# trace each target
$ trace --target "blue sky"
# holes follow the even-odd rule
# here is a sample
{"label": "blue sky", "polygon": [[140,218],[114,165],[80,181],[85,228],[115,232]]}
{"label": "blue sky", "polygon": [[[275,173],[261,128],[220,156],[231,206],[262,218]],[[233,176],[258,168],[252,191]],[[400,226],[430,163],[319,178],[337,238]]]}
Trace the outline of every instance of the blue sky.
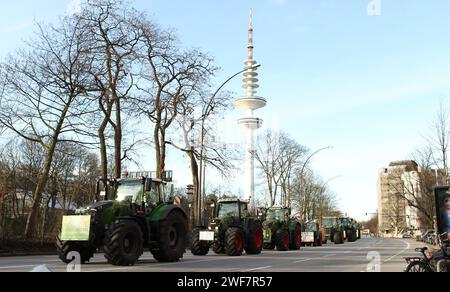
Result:
{"label": "blue sky", "polygon": [[[260,70],[260,94],[268,99],[269,105],[257,114],[266,120],[266,125],[279,127],[313,150],[328,146],[335,147],[316,156],[312,164],[324,180],[341,175],[329,185],[339,195],[341,209],[363,220],[366,212],[375,212],[377,208],[377,191],[376,186],[378,170],[394,160],[405,159],[416,147],[421,145],[441,101],[449,98],[450,54],[450,1],[441,0],[381,0],[381,16],[367,16],[367,6],[371,0],[188,0],[137,0],[136,7],[146,11],[159,25],[175,28],[184,45],[191,47],[198,47],[212,54],[222,70],[217,79],[217,84],[239,70],[246,55],[248,11],[251,6],[254,10],[255,57],[263,66]],[[66,12],[69,1],[53,0],[40,1],[18,0],[2,2],[0,13],[0,57],[21,46],[33,30],[33,20],[54,21]],[[241,94],[239,80],[228,85],[227,89]],[[231,123],[243,114],[235,110],[226,120]],[[174,160],[169,163],[174,167],[180,163]],[[182,171],[187,171],[187,162]],[[240,139],[239,133],[233,138]]]}

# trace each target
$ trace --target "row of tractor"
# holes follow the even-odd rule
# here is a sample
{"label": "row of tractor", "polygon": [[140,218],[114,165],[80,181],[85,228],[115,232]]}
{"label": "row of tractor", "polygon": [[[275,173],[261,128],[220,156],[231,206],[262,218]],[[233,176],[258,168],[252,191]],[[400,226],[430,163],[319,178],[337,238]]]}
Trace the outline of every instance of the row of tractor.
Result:
{"label": "row of tractor", "polygon": [[173,192],[172,173],[166,172],[163,179],[154,179],[154,173],[139,173],[129,174],[121,179],[99,179],[96,192],[97,200],[92,205],[76,210],[75,214],[63,217],[62,228],[56,244],[59,257],[63,262],[68,263],[76,259],[81,263],[89,262],[97,251],[102,251],[110,264],[120,266],[135,265],[147,249],[158,262],[175,262],[183,258],[190,242],[192,254],[199,256],[207,255],[212,248],[214,253],[240,257],[244,252],[249,255],[256,255],[261,253],[263,249],[280,251],[299,250],[302,245],[310,244],[317,247],[330,241],[340,245],[346,240],[351,242],[360,238],[360,230],[355,222],[348,218],[324,218],[321,226],[315,221],[302,224],[300,217],[291,217],[291,210],[287,208],[278,208],[260,209],[257,216],[251,216],[248,202],[237,200],[225,200],[214,203],[214,217],[207,226],[194,228],[190,237],[188,233],[188,217]]}
{"label": "row of tractor", "polygon": [[215,205],[215,217],[207,226],[195,228],[192,235],[191,253],[197,256],[206,256],[212,249],[215,254],[225,254],[229,256],[241,256],[244,251],[249,255],[260,254],[263,249],[280,251],[299,250],[305,245],[321,246],[329,241],[338,244],[342,244],[346,241],[353,242],[361,238],[361,226],[354,220],[350,218],[327,217],[322,219],[322,226],[316,220],[303,224],[298,216],[291,216],[290,208],[277,208],[259,209],[258,217],[250,217],[248,202],[237,200],[225,200]]}

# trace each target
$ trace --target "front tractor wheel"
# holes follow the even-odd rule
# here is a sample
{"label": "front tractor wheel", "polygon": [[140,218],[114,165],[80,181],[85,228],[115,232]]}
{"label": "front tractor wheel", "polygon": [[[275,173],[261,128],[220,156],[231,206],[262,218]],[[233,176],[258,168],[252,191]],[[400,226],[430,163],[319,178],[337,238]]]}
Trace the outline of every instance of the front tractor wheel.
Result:
{"label": "front tractor wheel", "polygon": [[225,248],[223,244],[217,240],[213,243],[212,248],[215,254],[220,255],[222,255],[226,253],[225,250]]}
{"label": "front tractor wheel", "polygon": [[247,236],[247,244],[246,253],[249,255],[257,255],[261,253],[263,248],[264,241],[263,236],[263,231],[262,224],[257,221],[252,223],[252,225],[249,230]]}
{"label": "front tractor wheel", "polygon": [[186,238],[187,230],[186,221],[184,215],[180,212],[172,212],[166,219],[161,222],[159,229],[158,246],[158,250],[151,250],[152,253],[155,259],[160,262],[176,262],[183,258],[186,248]]}
{"label": "front tractor wheel", "polygon": [[209,243],[205,241],[201,241],[200,238],[200,232],[205,230],[201,229],[197,228],[198,229],[194,229],[192,236],[192,242],[191,251],[193,255],[198,256],[205,256],[208,254],[209,250]]}
{"label": "front tractor wheel", "polygon": [[288,230],[284,229],[281,229],[277,231],[276,236],[276,244],[278,251],[288,251],[289,249],[289,247],[290,239]]}
{"label": "front tractor wheel", "polygon": [[78,253],[80,258],[80,263],[83,264],[90,261],[90,259],[94,257],[94,254],[96,250],[94,247],[90,248],[85,247],[75,242],[62,241],[58,235],[57,239],[56,246],[58,256],[64,264],[69,264],[77,258],[71,253]]}
{"label": "front tractor wheel", "polygon": [[136,264],[143,252],[143,234],[139,225],[135,222],[130,220],[131,221],[121,221],[113,224],[106,234],[105,239],[105,244],[104,248],[105,252],[105,256],[109,263],[116,266],[132,266]]}
{"label": "front tractor wheel", "polygon": [[239,228],[229,228],[226,233],[225,238],[225,250],[227,255],[230,256],[240,256],[243,254],[244,248],[244,235],[243,231]]}

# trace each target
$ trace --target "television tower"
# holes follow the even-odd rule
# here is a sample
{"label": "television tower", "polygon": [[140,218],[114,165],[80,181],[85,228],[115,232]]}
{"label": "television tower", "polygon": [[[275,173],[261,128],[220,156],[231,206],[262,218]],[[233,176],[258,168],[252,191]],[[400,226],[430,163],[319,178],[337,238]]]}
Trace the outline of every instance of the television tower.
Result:
{"label": "television tower", "polygon": [[256,96],[258,87],[258,73],[256,72],[259,66],[253,58],[253,53],[254,49],[253,42],[253,14],[251,9],[250,12],[249,36],[248,51],[248,58],[244,63],[246,71],[243,74],[244,77],[242,86],[245,91],[245,96],[236,99],[235,104],[236,108],[242,109],[246,111],[246,118],[238,119],[238,125],[246,131],[246,149],[245,172],[245,199],[251,202],[254,198],[255,186],[255,180],[254,176],[255,170],[255,162],[254,132],[262,127],[263,123],[263,120],[254,116],[254,111],[263,108],[267,105],[266,99],[262,97]]}

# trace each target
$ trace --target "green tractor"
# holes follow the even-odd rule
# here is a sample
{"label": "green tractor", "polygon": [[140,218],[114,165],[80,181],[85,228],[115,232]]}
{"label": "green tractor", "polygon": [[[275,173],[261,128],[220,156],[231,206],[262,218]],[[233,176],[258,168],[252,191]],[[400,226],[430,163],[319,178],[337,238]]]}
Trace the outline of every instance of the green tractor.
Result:
{"label": "green tractor", "polygon": [[327,244],[327,240],[324,233],[325,233],[324,229],[320,227],[317,221],[311,221],[303,225],[302,240],[302,245],[305,246],[309,245],[315,247],[319,247],[323,245],[323,244]]}
{"label": "green tractor", "polygon": [[[105,197],[102,201],[76,211],[76,216],[64,216],[61,232],[57,239],[57,250],[59,257],[64,263],[72,262],[74,252],[80,255],[81,263],[88,263],[98,249],[102,249],[109,264],[120,266],[128,266],[135,265],[144,252],[144,248],[150,250],[156,260],[160,262],[175,262],[180,260],[185,253],[187,241],[187,217],[185,213],[178,205],[174,204],[173,187],[171,183],[171,172],[167,172],[165,180],[151,179],[152,173],[138,173],[132,178],[128,177],[123,179],[103,181],[99,180],[97,184],[97,197]],[[100,192],[100,184],[104,185],[104,191]]]}
{"label": "green tractor", "polygon": [[265,221],[263,225],[264,229],[264,249],[272,250],[276,248],[278,251],[299,250],[302,244],[302,227],[300,221],[298,220],[291,219],[291,210],[288,208],[281,208],[273,207],[267,209],[265,216]]}
{"label": "green tractor", "polygon": [[263,243],[263,235],[262,222],[257,218],[250,217],[248,206],[248,202],[237,200],[223,200],[215,204],[214,219],[209,223],[208,227],[198,227],[193,230],[191,251],[193,255],[200,256],[204,256],[208,254],[211,247],[216,254],[225,254],[229,256],[241,256],[244,251],[249,255],[256,255],[262,253]]}
{"label": "green tractor", "polygon": [[355,242],[357,239],[358,235],[358,231],[356,227],[355,221],[353,219],[346,217],[341,217],[343,218],[339,218],[340,224],[345,231],[345,240],[347,240],[349,242]]}
{"label": "green tractor", "polygon": [[336,217],[324,217],[322,220],[322,225],[325,231],[325,240],[330,240],[330,241],[335,243],[336,244],[344,244],[346,236],[346,234],[345,230],[341,224],[340,219]]}

